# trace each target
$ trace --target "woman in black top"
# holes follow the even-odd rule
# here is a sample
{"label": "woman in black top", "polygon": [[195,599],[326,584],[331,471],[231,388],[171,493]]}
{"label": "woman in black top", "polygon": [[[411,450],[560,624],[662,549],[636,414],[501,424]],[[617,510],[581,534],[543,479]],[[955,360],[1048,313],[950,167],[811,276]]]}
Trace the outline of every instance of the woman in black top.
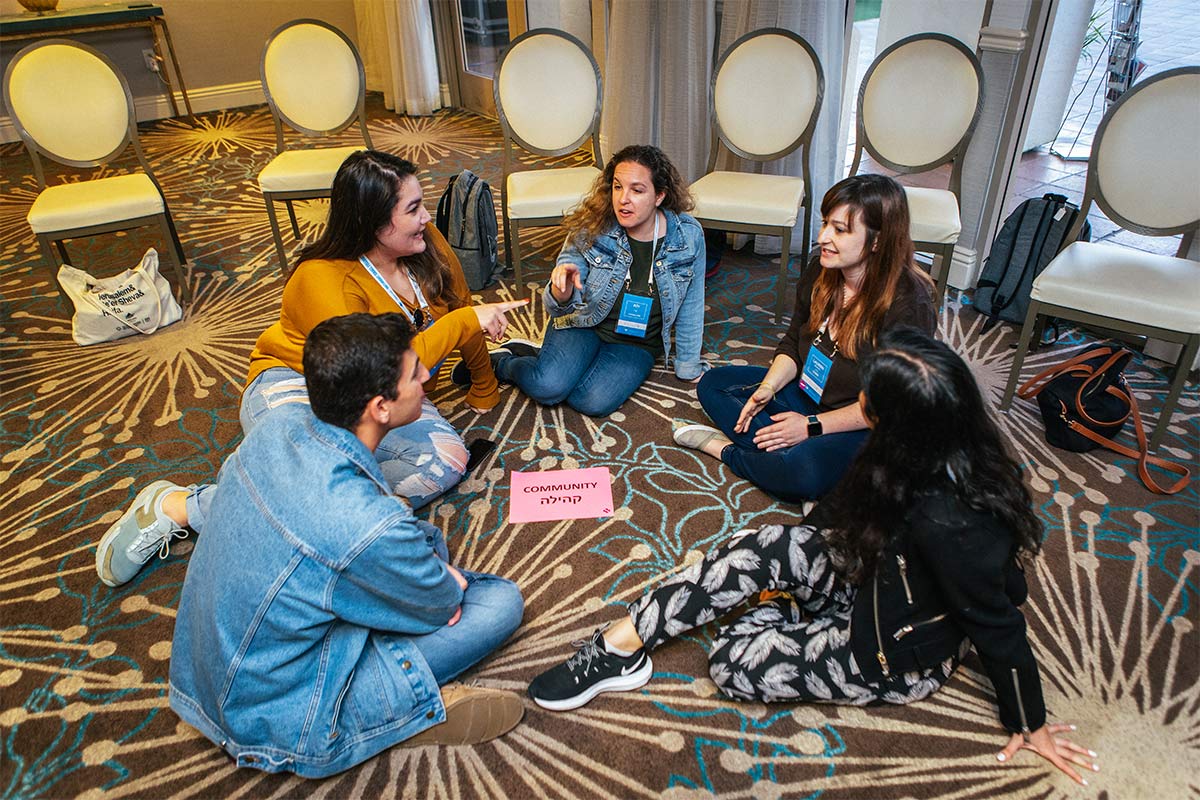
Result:
{"label": "woman in black top", "polygon": [[872,429],[859,457],[832,493],[798,526],[771,525],[735,534],[715,551],[630,605],[628,617],[595,632],[572,658],[535,679],[528,690],[537,704],[556,711],[579,707],[601,692],[634,689],[648,682],[653,670],[648,651],[697,626],[724,616],[748,601],[754,605],[720,628],[709,656],[711,678],[726,696],[744,700],[828,702],[855,705],[914,702],[931,694],[945,683],[972,644],[996,690],[1001,725],[1012,734],[997,760],[1009,761],[1021,747],[1035,751],[1084,784],[1074,765],[1095,771],[1095,754],[1057,735],[1073,726],[1047,723],[1038,669],[1020,609],[1027,593],[1022,563],[1040,551],[1041,527],[1015,461],[1008,454],[968,366],[949,347],[916,330],[901,327],[884,335],[862,365],[860,410]]}
{"label": "woman in black top", "polygon": [[900,184],[882,175],[858,175],[839,182],[825,194],[821,207],[823,222],[818,238],[819,256],[808,265],[799,282],[791,324],[777,348],[770,367],[723,366],[704,375],[696,395],[717,428],[677,420],[674,434],[676,442],[721,459],[733,472],[785,501],[796,502],[820,497],[835,485],[865,440],[867,424],[856,403],[859,387],[856,363],[874,349],[877,336],[898,325],[909,325],[932,334],[936,322],[931,279],[915,264],[906,196]]}

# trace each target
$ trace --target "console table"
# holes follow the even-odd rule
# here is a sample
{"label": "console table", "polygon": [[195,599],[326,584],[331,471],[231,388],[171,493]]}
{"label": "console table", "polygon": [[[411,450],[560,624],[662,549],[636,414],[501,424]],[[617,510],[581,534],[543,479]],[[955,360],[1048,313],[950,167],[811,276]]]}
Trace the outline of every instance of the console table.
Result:
{"label": "console table", "polygon": [[162,7],[148,2],[144,3],[131,2],[65,9],[37,15],[30,13],[0,16],[0,41],[46,37],[51,35],[68,36],[82,33],[117,29],[146,28],[150,30],[156,60],[161,65],[160,72],[167,88],[167,94],[174,116],[180,116],[168,64],[162,53],[164,43],[189,119],[194,117]]}

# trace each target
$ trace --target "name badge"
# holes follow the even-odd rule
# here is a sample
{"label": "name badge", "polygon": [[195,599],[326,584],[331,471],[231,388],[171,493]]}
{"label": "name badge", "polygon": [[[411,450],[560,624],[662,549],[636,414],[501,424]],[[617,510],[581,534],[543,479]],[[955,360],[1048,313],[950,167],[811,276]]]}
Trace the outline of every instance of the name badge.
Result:
{"label": "name badge", "polygon": [[820,350],[818,344],[814,343],[809,349],[799,383],[800,387],[814,402],[819,403],[828,380],[832,364],[832,358]]}
{"label": "name badge", "polygon": [[635,294],[626,293],[623,299],[618,321],[615,329],[616,333],[641,338],[645,337],[652,307],[652,298]]}

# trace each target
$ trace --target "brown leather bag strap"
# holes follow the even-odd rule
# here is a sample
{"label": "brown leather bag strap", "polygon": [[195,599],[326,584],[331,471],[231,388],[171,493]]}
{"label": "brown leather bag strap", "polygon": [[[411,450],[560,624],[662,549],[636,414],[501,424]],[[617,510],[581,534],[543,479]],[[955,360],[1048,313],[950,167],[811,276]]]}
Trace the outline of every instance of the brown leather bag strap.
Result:
{"label": "brown leather bag strap", "polygon": [[[1190,472],[1186,467],[1149,454],[1147,440],[1136,400],[1132,393],[1128,393],[1116,387],[1110,386],[1107,390],[1109,394],[1120,397],[1129,403],[1134,422],[1135,432],[1139,449],[1135,450],[1119,444],[1096,433],[1074,419],[1067,420],[1068,427],[1073,431],[1114,452],[1138,460],[1138,475],[1146,487],[1153,492],[1160,494],[1175,494],[1182,490],[1187,484],[1190,478]],[[1148,464],[1152,464],[1170,473],[1181,476],[1178,481],[1166,488],[1161,487],[1148,470]]]}
{"label": "brown leather bag strap", "polygon": [[1020,386],[1017,393],[1023,399],[1029,399],[1037,396],[1054,377],[1067,372],[1074,372],[1087,375],[1091,372],[1090,366],[1084,363],[1088,360],[1103,356],[1112,356],[1106,364],[1110,363],[1120,351],[1113,352],[1112,348],[1102,347],[1079,354],[1068,360],[1052,366],[1037,374]]}
{"label": "brown leather bag strap", "polygon": [[1129,417],[1133,410],[1131,395],[1124,391],[1110,391],[1114,387],[1109,387],[1109,394],[1125,401],[1126,410],[1123,416],[1112,420],[1097,420],[1088,413],[1084,401],[1084,396],[1093,390],[1093,385],[1119,360],[1127,354],[1125,350],[1116,350],[1104,363],[1093,371],[1080,386],[1075,397],[1075,410],[1079,417],[1088,423],[1095,425],[1121,424]]}

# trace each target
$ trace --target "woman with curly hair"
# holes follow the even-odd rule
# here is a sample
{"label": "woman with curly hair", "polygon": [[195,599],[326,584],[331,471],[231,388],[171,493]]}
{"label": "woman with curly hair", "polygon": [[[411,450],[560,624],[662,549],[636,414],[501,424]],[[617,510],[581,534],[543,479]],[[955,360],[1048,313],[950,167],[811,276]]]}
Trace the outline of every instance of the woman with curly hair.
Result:
{"label": "woman with curly hair", "polygon": [[880,175],[855,175],[836,184],[824,195],[821,207],[823,221],[817,241],[819,251],[800,276],[790,327],[781,339],[770,366],[722,366],[709,372],[698,385],[697,396],[716,428],[677,420],[674,441],[722,460],[734,472],[778,498],[794,503],[821,497],[838,482],[866,438],[867,423],[858,406],[858,360],[870,354],[880,334],[898,325],[908,325],[932,333],[936,320],[931,279],[915,262],[907,201],[903,188],[893,179]]}
{"label": "woman with curly hair", "polygon": [[622,405],[645,380],[658,356],[671,366],[673,339],[675,376],[693,382],[704,372],[700,358],[703,325],[705,248],[702,227],[687,213],[694,205],[686,184],[660,148],[636,144],[616,152],[583,202],[562,222],[568,235],[543,296],[552,324],[540,349],[519,340],[491,354],[496,376],[502,381],[512,383],[536,401],[547,406],[563,402],[586,416],[606,416]]}
{"label": "woman with curly hair", "polygon": [[[968,366],[951,348],[910,327],[885,333],[861,365],[860,410],[872,430],[860,454],[833,492],[798,526],[769,525],[733,534],[723,545],[630,605],[627,616],[578,643],[579,652],[530,683],[529,694],[541,707],[561,711],[580,707],[602,692],[634,690],[648,682],[654,671],[648,652],[698,626],[722,618],[709,658],[709,674],[720,691],[732,699],[767,702],[821,702],[860,706],[911,703],[933,694],[948,680],[972,644],[997,694],[1000,722],[1011,735],[996,759],[1006,763],[1022,748],[1034,751],[1083,784],[1075,766],[1096,771],[1095,754],[1057,735],[1074,726],[1047,722],[1039,672],[1019,607],[1028,595],[1023,565],[1040,551],[1042,531],[1016,461],[1009,455]],[[727,616],[748,602],[754,605],[731,620]]]}

